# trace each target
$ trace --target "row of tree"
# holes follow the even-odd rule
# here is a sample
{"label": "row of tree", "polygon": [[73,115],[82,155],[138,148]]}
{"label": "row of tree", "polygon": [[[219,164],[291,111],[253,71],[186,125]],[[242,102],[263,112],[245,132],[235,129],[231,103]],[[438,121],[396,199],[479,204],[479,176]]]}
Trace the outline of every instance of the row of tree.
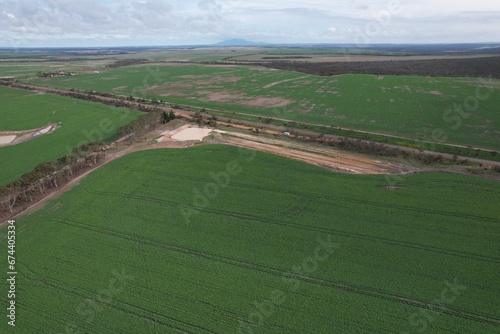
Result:
{"label": "row of tree", "polygon": [[52,77],[67,76],[72,76],[76,75],[75,73],[71,72],[57,71],[59,72],[43,72],[39,71],[38,73],[37,71],[37,77],[42,78]]}
{"label": "row of tree", "polygon": [[127,66],[137,65],[147,63],[150,61],[148,59],[140,58],[132,58],[130,59],[124,59],[118,60],[111,64],[106,65],[107,68],[115,68]]}
{"label": "row of tree", "polygon": [[[55,161],[41,163],[31,171],[22,175],[19,179],[4,186],[0,187],[0,212],[13,212],[13,208],[21,203],[34,201],[38,197],[43,197],[47,189],[57,187],[62,183],[68,181],[75,175],[105,160],[105,155],[102,149],[104,142],[97,141],[82,145],[72,150],[71,154],[62,157]],[[133,102],[109,93],[102,93],[94,91],[77,91],[73,90],[66,92],[53,89],[46,89],[48,92],[79,99],[138,110],[144,113],[135,120],[119,128],[117,133],[130,139],[137,138],[163,124],[175,119],[175,115],[171,109],[169,113],[156,106],[146,105]],[[40,88],[8,81],[0,80],[0,84],[12,87],[36,91]]]}
{"label": "row of tree", "polygon": [[4,186],[0,187],[0,212],[12,212],[15,207],[24,203],[33,201],[44,196],[47,189],[56,188],[91,167],[101,163],[105,160],[105,154],[102,152],[103,142],[95,141],[81,146],[73,150],[71,154],[62,157],[53,162],[44,162],[38,165],[32,170],[24,174],[18,179]]}
{"label": "row of tree", "polygon": [[163,111],[161,119],[163,124],[165,124],[176,118],[175,113],[174,115],[173,110],[172,110],[168,113],[165,111]]}
{"label": "row of tree", "polygon": [[[427,154],[422,151],[416,152],[411,152],[397,148],[374,142],[357,139],[343,138],[333,139],[325,138],[322,136],[316,138],[305,136],[298,136],[297,139],[308,142],[315,142],[335,147],[343,150],[354,151],[359,153],[389,157],[398,157],[407,160],[415,160],[427,164],[442,163],[444,159],[443,155]],[[463,160],[459,161],[457,160],[454,162],[464,164],[468,162],[467,160]]]}
{"label": "row of tree", "polygon": [[162,124],[165,124],[175,119],[175,115],[172,110],[169,112],[163,111],[157,107],[145,107],[148,108],[147,112],[128,124],[121,126],[117,131],[120,136],[127,136],[127,140],[132,140],[136,139],[153,130]]}
{"label": "row of tree", "polygon": [[[122,108],[126,108],[143,112],[151,112],[157,109],[153,106],[147,104],[159,105],[165,101],[150,99],[129,97],[127,98],[117,95],[111,93],[94,91],[95,90],[78,90],[72,89],[65,91],[46,87],[43,88],[46,92],[59,95],[83,100]],[[4,80],[0,80],[0,84],[10,87],[33,91],[39,91],[40,87],[33,86],[22,84],[16,82]]]}

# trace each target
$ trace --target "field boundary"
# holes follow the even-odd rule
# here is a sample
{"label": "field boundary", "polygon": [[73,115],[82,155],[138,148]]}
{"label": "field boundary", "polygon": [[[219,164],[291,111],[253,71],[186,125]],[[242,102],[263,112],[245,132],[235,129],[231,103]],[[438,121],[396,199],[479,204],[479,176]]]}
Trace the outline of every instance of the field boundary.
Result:
{"label": "field boundary", "polygon": [[[394,175],[400,175],[424,172],[450,172],[460,174],[469,174],[462,170],[458,169],[434,168],[424,168],[386,162],[356,154],[341,152],[327,148],[316,149],[309,147],[309,150],[295,143],[288,143],[283,140],[274,140],[268,141],[260,137],[236,133],[227,133],[223,136],[219,135],[212,140],[200,142],[194,141],[182,141],[168,140],[160,142],[146,144],[140,141],[136,141],[123,149],[113,153],[106,154],[100,163],[90,166],[83,173],[68,181],[60,187],[47,189],[46,195],[39,198],[33,203],[29,203],[11,214],[7,213],[2,215],[2,220],[16,219],[22,216],[33,212],[41,208],[50,200],[58,197],[78,184],[83,178],[99,168],[116,159],[135,152],[157,149],[175,149],[188,148],[195,145],[220,144],[235,146],[273,154],[300,161],[337,172],[352,174],[371,174],[376,170],[375,174]],[[156,131],[153,135],[157,138],[162,137],[160,131]],[[123,143],[124,138],[120,138],[113,143]],[[351,168],[345,162],[352,158]],[[363,167],[353,165],[358,163],[367,164]],[[0,229],[7,224],[0,221]],[[381,167],[381,163],[386,164],[385,167]],[[370,160],[373,165],[370,167]],[[110,143],[110,147],[115,146]]]}
{"label": "field boundary", "polygon": [[229,111],[224,111],[185,104],[180,104],[163,101],[167,106],[155,104],[151,99],[138,99],[134,102],[127,96],[118,95],[111,93],[103,93],[92,91],[69,90],[0,80],[0,85],[26,90],[60,95],[73,98],[86,99],[93,102],[136,110],[145,111],[154,107],[167,112],[173,110],[177,113],[181,112],[191,117],[199,115],[207,119],[213,119],[216,124],[218,119],[235,124],[251,126],[257,129],[273,129],[283,132],[290,131],[300,135],[304,135],[316,137],[322,136],[332,139],[344,138],[362,141],[368,143],[377,143],[390,148],[394,148],[413,153],[423,153],[437,156],[441,155],[450,160],[454,158],[461,160],[467,160],[483,164],[495,161],[500,162],[500,154],[494,149],[461,145],[457,144],[441,143],[370,131],[356,130],[348,128],[336,127],[313,123],[289,120],[275,117],[267,117],[262,122],[262,117],[254,114]]}

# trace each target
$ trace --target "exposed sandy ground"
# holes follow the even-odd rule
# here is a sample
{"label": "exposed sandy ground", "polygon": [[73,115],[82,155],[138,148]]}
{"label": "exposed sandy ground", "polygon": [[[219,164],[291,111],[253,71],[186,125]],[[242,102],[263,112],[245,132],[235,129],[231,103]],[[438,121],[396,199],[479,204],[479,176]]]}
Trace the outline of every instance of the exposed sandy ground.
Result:
{"label": "exposed sandy ground", "polygon": [[14,141],[17,137],[16,135],[9,135],[7,136],[0,136],[0,145],[8,144]]}
{"label": "exposed sandy ground", "polygon": [[361,174],[395,174],[417,172],[416,168],[404,165],[383,161],[368,157],[336,150],[326,147],[317,146],[280,139],[276,139],[235,132],[227,132],[228,136],[223,136],[220,142],[274,154],[290,158],[332,170],[346,173]]}
{"label": "exposed sandy ground", "polygon": [[10,146],[19,144],[34,139],[38,137],[52,132],[56,130],[58,124],[52,124],[36,129],[25,130],[19,131],[6,131],[0,132],[0,147]]}
{"label": "exposed sandy ground", "polygon": [[250,100],[246,101],[240,102],[241,105],[253,107],[284,107],[291,104],[296,101],[290,99],[280,98],[257,97],[256,97]]}
{"label": "exposed sandy ground", "polygon": [[[259,136],[245,133],[229,131],[223,131],[211,129],[201,129],[194,125],[188,124],[173,130],[163,132],[161,137],[157,140],[158,144],[155,148],[161,148],[165,144],[171,145],[177,135],[189,130],[184,140],[191,141],[201,140],[197,136],[199,130],[205,130],[204,133],[216,132],[220,134],[228,134],[225,136],[219,136],[212,142],[217,143],[233,145],[279,155],[312,164],[339,172],[359,174],[393,174],[410,173],[418,171],[418,168],[405,165],[388,162],[369,157],[337,150],[331,148],[304,143],[296,142],[289,140]],[[264,133],[274,135],[282,135],[282,132],[267,130]],[[249,130],[248,126],[232,124],[231,127]]]}
{"label": "exposed sandy ground", "polygon": [[172,136],[172,139],[181,141],[185,141],[194,140],[201,141],[213,131],[212,129],[192,128],[188,128]]}
{"label": "exposed sandy ground", "polygon": [[229,90],[225,90],[221,87],[218,87],[222,90],[214,91],[207,91],[205,86],[206,82],[201,81],[197,83],[189,82],[167,83],[160,86],[153,86],[140,91],[144,93],[152,93],[161,96],[173,96],[183,98],[192,98],[191,94],[186,93],[196,85],[198,88],[196,92],[197,99],[204,102],[231,103],[236,101],[240,104],[246,106],[267,108],[272,107],[283,107],[292,104],[295,100],[277,97],[272,98],[263,96],[250,96],[244,93]]}
{"label": "exposed sandy ground", "polygon": [[49,133],[52,129],[53,127],[54,126],[50,125],[49,126],[36,132],[33,136],[38,136]]}
{"label": "exposed sandy ground", "polygon": [[270,88],[276,85],[277,85],[288,82],[293,81],[300,80],[305,78],[308,76],[303,76],[301,77],[295,78],[283,80],[271,83],[264,86],[262,87],[265,88]]}
{"label": "exposed sandy ground", "polygon": [[161,137],[157,140],[158,143],[167,142],[172,140],[181,141],[201,141],[212,132],[217,130],[210,128],[201,128],[197,126],[193,125],[185,125],[176,129],[168,131],[163,132]]}

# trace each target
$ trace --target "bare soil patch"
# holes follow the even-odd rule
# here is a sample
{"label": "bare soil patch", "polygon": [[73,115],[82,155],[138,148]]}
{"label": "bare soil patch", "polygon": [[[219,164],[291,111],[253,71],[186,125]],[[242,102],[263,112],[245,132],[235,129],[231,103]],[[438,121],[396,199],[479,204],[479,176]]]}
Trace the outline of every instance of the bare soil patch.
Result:
{"label": "bare soil patch", "polygon": [[[170,82],[140,90],[144,93],[150,93],[161,96],[169,96],[183,98],[190,98],[195,97],[199,100],[205,102],[228,103],[251,107],[264,108],[271,108],[287,106],[295,102],[294,100],[276,97],[269,97],[261,96],[253,97],[248,95],[244,92],[236,91],[232,91],[224,88],[221,84],[226,83],[235,83],[243,78],[239,76],[223,75],[214,76],[206,75],[193,75],[191,74],[178,77],[185,81],[177,82]],[[296,78],[273,83],[267,86],[269,88],[280,83],[300,79]],[[119,87],[115,90],[125,87]]]}
{"label": "bare soil patch", "polygon": [[294,100],[281,98],[255,97],[254,99],[247,101],[241,102],[240,104],[245,106],[254,107],[270,108],[271,107],[284,107],[289,105],[295,102]]}
{"label": "bare soil patch", "polygon": [[391,174],[410,173],[418,171],[415,167],[379,160],[373,158],[345,152],[326,147],[313,146],[307,144],[280,139],[276,139],[260,136],[235,132],[228,132],[229,136],[222,136],[222,142],[229,144],[257,150],[290,158],[339,172],[355,174]]}
{"label": "bare soil patch", "polygon": [[197,82],[193,85],[201,86],[209,84],[218,83],[234,83],[239,81],[243,78],[239,76],[228,76],[220,75],[216,76],[208,75],[184,75],[178,77],[184,79],[197,80]]}
{"label": "bare soil patch", "polygon": [[181,75],[183,76],[178,76],[178,78],[187,79],[205,79],[209,76],[205,75]]}
{"label": "bare soil patch", "polygon": [[301,79],[306,78],[306,76],[301,76],[303,77],[288,79],[279,81],[271,83],[267,85],[263,86],[263,88],[270,88],[276,85],[278,85],[284,83]]}
{"label": "bare soil patch", "polygon": [[205,95],[203,99],[206,99],[207,102],[232,102],[236,103],[239,100],[245,99],[245,94],[239,93],[231,93],[226,91],[223,91],[219,92],[202,92],[204,93],[201,93]]}
{"label": "bare soil patch", "polygon": [[162,143],[174,141],[201,141],[213,132],[222,132],[212,128],[208,128],[200,127],[196,125],[187,124],[172,130],[168,130],[161,133],[161,137],[156,140],[158,143]]}
{"label": "bare soil patch", "polygon": [[10,146],[20,144],[39,137],[39,136],[51,133],[57,129],[58,125],[54,123],[35,129],[16,131],[0,131],[0,147]]}
{"label": "bare soil patch", "polygon": [[5,136],[0,136],[0,146],[3,145],[9,144],[14,141],[17,137],[16,135],[9,135]]}
{"label": "bare soil patch", "polygon": [[[198,95],[199,94],[203,96],[198,99],[205,102],[231,103],[244,106],[264,108],[283,107],[287,106],[294,103],[294,100],[276,97],[273,98],[257,96],[258,97],[252,97],[247,95],[243,93],[227,91],[210,92],[208,91],[197,91]],[[180,96],[177,93],[176,96]]]}
{"label": "bare soil patch", "polygon": [[385,189],[387,190],[394,191],[402,189],[400,188],[402,187],[392,186],[387,186],[381,185],[380,187]]}
{"label": "bare soil patch", "polygon": [[212,129],[196,128],[188,128],[172,136],[172,139],[180,141],[187,141],[192,140],[201,141],[213,131]]}

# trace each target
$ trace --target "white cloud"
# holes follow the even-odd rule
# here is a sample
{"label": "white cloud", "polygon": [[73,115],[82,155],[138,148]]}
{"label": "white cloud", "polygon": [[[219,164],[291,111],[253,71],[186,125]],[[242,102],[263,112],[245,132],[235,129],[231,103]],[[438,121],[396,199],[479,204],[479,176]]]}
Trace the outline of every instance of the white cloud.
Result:
{"label": "white cloud", "polygon": [[7,16],[8,19],[14,19],[16,18],[15,15],[12,14],[4,11],[3,14],[3,15]]}
{"label": "white cloud", "polygon": [[500,34],[500,1],[488,0],[398,0],[313,0],[309,1],[291,0],[93,0],[82,1],[64,0],[0,0],[0,46],[9,46],[9,37],[22,42],[20,46],[43,45],[58,46],[82,43],[86,45],[126,44],[183,44],[210,43],[227,38],[237,37],[272,42],[324,42],[329,43],[352,42],[356,39],[372,43],[403,42],[474,42],[497,41]]}

